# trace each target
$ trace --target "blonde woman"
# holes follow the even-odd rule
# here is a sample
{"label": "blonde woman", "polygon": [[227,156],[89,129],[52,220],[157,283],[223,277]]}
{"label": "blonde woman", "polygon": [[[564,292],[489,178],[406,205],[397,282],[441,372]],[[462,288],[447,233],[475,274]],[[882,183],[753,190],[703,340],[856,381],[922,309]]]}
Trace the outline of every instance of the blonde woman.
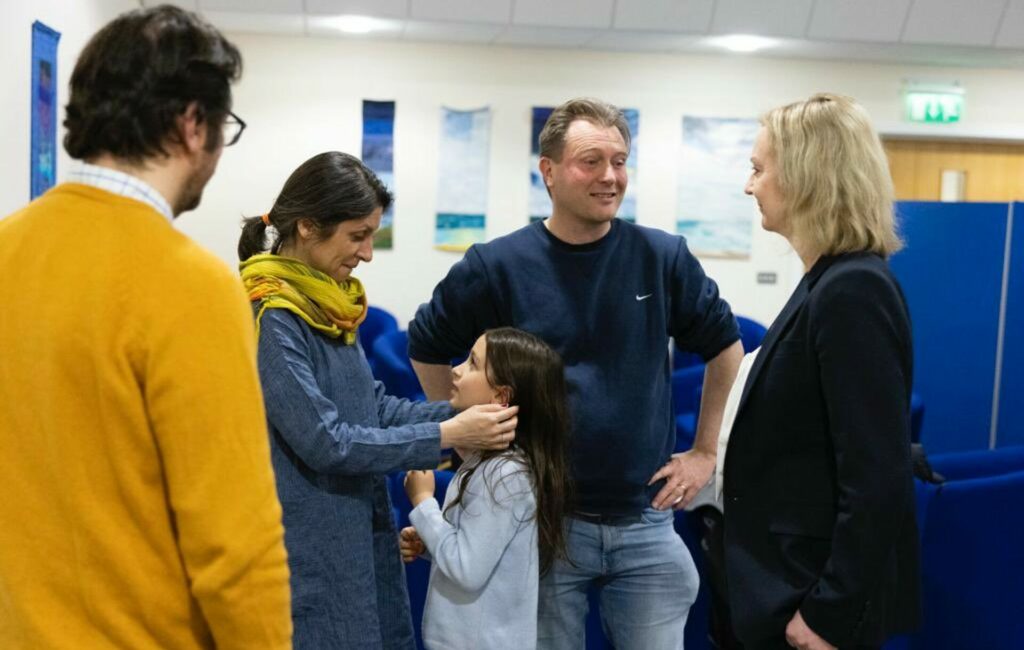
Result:
{"label": "blonde woman", "polygon": [[802,259],[806,273],[766,337],[745,384],[725,459],[724,478],[726,567],[734,630],[746,649],[783,649],[878,648],[889,635],[913,628],[919,612],[918,548],[910,458],[909,403],[912,379],[912,353],[909,315],[900,287],[888,268],[887,257],[902,245],[894,229],[892,185],[883,148],[864,110],[848,97],[820,94],[766,113],[753,148],[751,176],[745,191],[758,202],[764,229],[784,235]]}

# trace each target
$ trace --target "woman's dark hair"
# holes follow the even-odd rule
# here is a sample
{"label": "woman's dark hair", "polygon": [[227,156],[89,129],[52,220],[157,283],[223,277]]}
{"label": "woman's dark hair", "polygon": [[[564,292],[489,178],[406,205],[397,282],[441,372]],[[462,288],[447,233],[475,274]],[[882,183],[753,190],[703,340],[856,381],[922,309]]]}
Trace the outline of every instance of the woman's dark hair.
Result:
{"label": "woman's dark hair", "polygon": [[[485,373],[491,386],[510,388],[509,404],[519,406],[518,418],[513,449],[522,450],[528,464],[536,501],[536,515],[541,575],[545,574],[557,558],[568,559],[563,519],[569,511],[574,494],[568,468],[568,440],[570,427],[563,362],[557,353],[538,337],[518,329],[505,327],[486,331]],[[509,451],[484,451],[476,462],[468,463],[461,468],[458,483],[458,496],[446,507],[445,512],[461,503],[471,476],[487,460],[509,454]]]}
{"label": "woman's dark hair", "polygon": [[378,208],[386,211],[392,202],[392,195],[376,175],[357,158],[348,154],[332,151],[316,155],[299,166],[288,178],[267,217],[278,233],[276,238],[268,247],[265,241],[267,225],[260,216],[243,219],[243,227],[238,246],[239,260],[244,261],[253,255],[269,251],[276,254],[284,242],[290,241],[296,236],[298,220],[305,219],[315,225],[321,238],[330,237],[339,222],[366,217]]}
{"label": "woman's dark hair", "polygon": [[64,147],[72,158],[87,160],[104,153],[135,163],[156,155],[167,156],[164,144],[180,140],[176,121],[194,101],[199,105],[198,118],[208,124],[207,148],[211,151],[221,144],[223,123],[231,107],[230,83],[240,78],[242,65],[240,52],[219,31],[192,13],[167,4],[152,8],[135,10],[121,15],[95,34],[85,47],[71,75]]}

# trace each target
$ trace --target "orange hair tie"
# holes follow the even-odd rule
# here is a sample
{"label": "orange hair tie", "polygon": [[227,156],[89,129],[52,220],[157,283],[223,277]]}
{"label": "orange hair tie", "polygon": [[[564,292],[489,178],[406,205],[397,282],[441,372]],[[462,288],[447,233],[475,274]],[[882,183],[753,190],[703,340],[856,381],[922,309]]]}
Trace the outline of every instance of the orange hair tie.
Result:
{"label": "orange hair tie", "polygon": [[268,226],[270,226],[271,225],[269,217],[269,213],[265,213],[267,214],[262,215],[261,219],[264,224]]}

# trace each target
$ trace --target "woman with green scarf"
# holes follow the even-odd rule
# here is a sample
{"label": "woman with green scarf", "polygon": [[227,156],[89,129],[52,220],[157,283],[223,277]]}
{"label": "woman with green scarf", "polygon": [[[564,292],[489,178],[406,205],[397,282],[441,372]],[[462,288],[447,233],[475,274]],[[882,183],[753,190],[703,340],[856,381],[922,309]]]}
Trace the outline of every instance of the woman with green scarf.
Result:
{"label": "woman with green scarf", "polygon": [[436,467],[441,448],[504,449],[512,440],[516,423],[515,407],[474,407],[457,415],[447,402],[413,402],[385,395],[383,386],[374,380],[356,335],[368,307],[362,284],[350,274],[360,263],[372,260],[372,238],[393,198],[377,177],[356,158],[334,151],[312,157],[291,174],[269,214],[245,220],[238,248],[242,277],[253,303],[259,339],[258,362],[271,438],[272,458],[281,502],[291,577],[295,649],[414,648],[413,631],[385,474],[400,469]]}

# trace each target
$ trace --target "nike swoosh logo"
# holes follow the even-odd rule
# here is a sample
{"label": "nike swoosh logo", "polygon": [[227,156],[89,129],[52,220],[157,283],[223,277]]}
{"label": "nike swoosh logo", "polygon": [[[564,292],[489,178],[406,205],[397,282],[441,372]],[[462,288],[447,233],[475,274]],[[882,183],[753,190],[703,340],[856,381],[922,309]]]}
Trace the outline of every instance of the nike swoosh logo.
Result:
{"label": "nike swoosh logo", "polygon": [[647,295],[639,296],[641,295],[636,295],[635,297],[637,301],[641,301],[645,300],[650,297],[654,294],[645,294]]}

